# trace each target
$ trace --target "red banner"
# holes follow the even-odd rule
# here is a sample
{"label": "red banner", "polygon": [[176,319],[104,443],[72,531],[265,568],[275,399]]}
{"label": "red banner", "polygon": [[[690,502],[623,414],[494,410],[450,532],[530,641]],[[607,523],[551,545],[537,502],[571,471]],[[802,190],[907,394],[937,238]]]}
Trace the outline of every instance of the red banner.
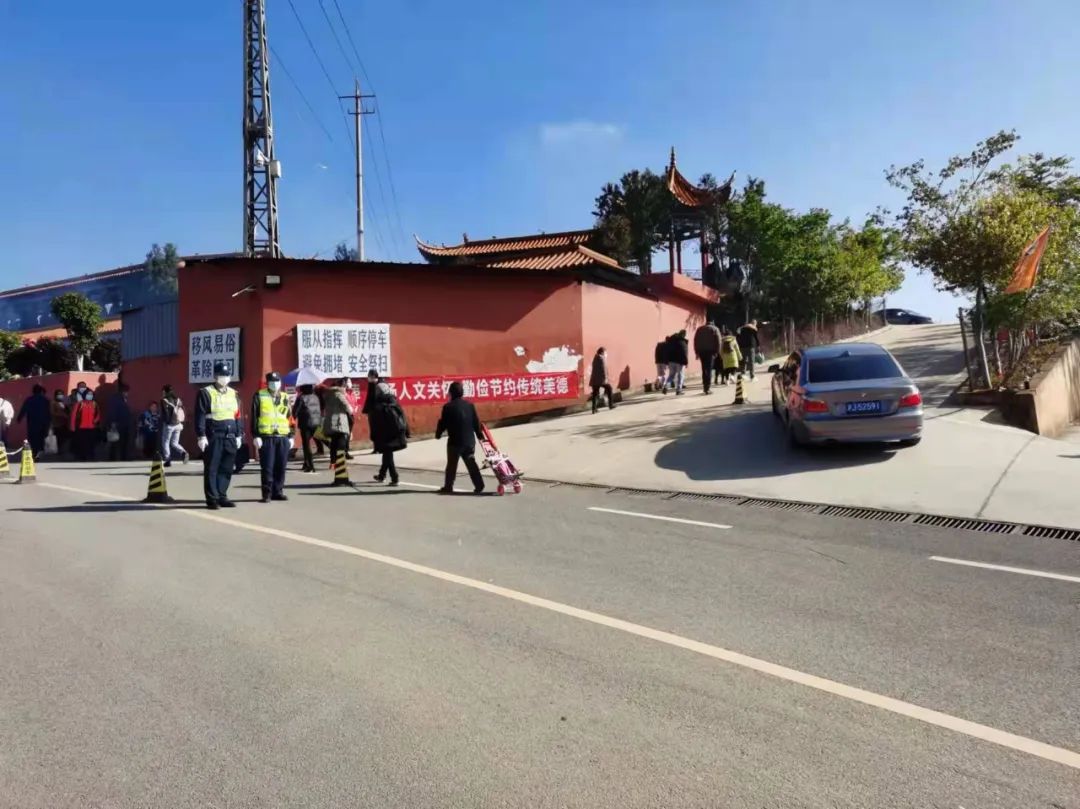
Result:
{"label": "red banner", "polygon": [[452,375],[390,378],[385,381],[393,388],[402,405],[440,405],[448,401],[448,390],[451,383],[457,381],[462,383],[465,397],[477,403],[492,402],[518,402],[563,399],[577,399],[579,395],[578,374],[572,371],[534,374]]}

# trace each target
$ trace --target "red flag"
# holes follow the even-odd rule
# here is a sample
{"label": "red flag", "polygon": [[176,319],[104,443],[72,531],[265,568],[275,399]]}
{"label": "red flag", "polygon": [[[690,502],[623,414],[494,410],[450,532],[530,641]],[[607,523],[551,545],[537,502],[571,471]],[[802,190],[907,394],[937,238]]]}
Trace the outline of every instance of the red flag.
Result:
{"label": "red flag", "polygon": [[1026,246],[1020,257],[1008,286],[1003,290],[1003,294],[1010,294],[1024,291],[1030,289],[1034,286],[1040,262],[1047,246],[1050,227],[1048,225],[1031,243]]}

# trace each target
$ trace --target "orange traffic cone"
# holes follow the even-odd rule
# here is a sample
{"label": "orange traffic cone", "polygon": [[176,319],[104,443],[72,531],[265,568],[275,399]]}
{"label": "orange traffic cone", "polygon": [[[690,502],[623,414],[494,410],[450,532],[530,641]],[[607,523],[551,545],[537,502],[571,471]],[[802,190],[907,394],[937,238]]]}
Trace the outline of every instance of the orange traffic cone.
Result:
{"label": "orange traffic cone", "polygon": [[152,503],[168,503],[175,501],[168,495],[163,464],[160,453],[155,453],[151,468],[149,477],[147,495],[143,502]]}

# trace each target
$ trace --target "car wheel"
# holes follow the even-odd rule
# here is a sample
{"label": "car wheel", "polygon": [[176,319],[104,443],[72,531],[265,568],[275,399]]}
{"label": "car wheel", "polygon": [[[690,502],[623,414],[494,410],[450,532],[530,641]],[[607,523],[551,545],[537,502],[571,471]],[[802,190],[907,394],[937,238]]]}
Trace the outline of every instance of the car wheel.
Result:
{"label": "car wheel", "polygon": [[901,447],[905,447],[905,448],[917,446],[922,440],[921,436],[914,438],[900,441],[899,443]]}

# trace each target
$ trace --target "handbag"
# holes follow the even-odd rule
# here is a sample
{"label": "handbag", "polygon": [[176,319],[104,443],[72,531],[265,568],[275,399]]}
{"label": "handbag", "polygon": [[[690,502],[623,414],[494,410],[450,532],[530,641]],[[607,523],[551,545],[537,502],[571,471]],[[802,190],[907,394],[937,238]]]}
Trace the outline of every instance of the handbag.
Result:
{"label": "handbag", "polygon": [[759,351],[754,354],[754,360],[755,364],[762,364],[765,362],[765,358],[763,354]]}
{"label": "handbag", "polygon": [[120,436],[119,432],[115,426],[110,426],[107,431],[106,435],[106,439],[108,443],[116,443],[120,441]]}
{"label": "handbag", "polygon": [[55,455],[59,454],[58,443],[58,439],[54,432],[50,430],[47,435],[45,441],[44,450],[45,454],[51,455]]}

